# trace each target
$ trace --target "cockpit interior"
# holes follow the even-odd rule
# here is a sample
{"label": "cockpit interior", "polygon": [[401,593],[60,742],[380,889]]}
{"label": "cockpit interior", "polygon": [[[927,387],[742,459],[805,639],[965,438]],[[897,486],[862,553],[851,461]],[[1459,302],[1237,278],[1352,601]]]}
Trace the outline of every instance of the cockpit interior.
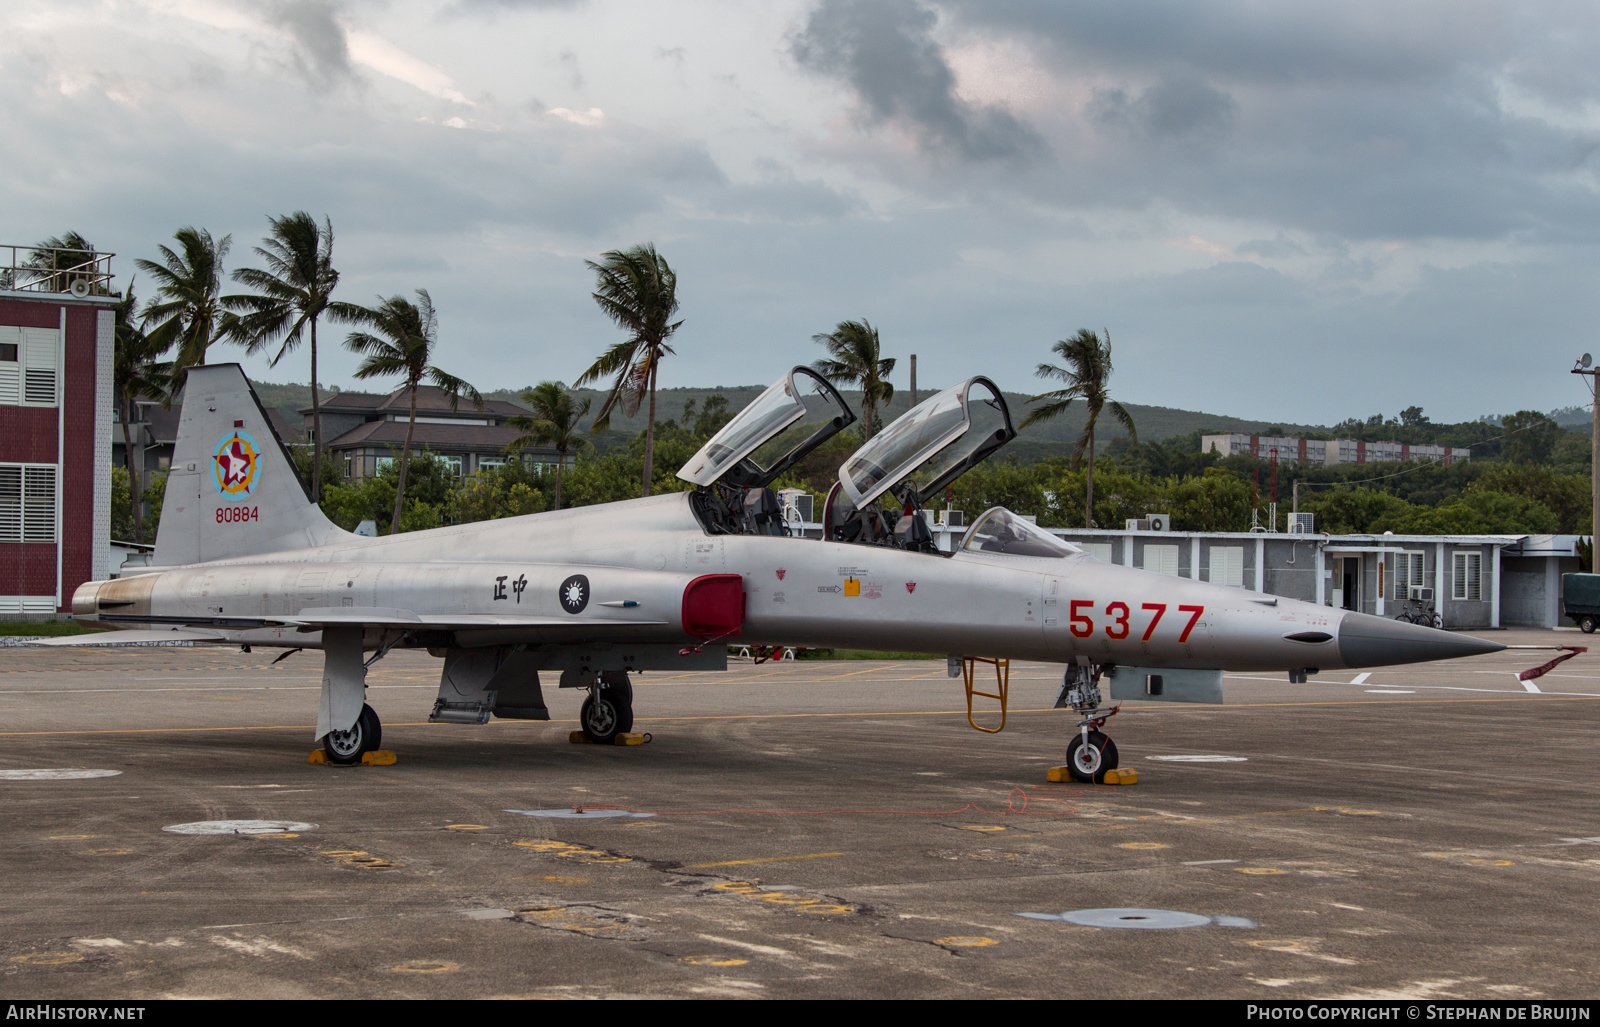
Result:
{"label": "cockpit interior", "polygon": [[[1017,435],[1003,395],[993,382],[981,376],[968,379],[921,402],[877,433],[844,461],[825,500],[820,519],[824,539],[939,554],[924,508],[963,474]],[[689,501],[702,526],[711,534],[798,535],[799,527],[786,519],[777,493],[769,486],[816,448],[858,420],[835,387],[811,369],[797,366],[736,415],[676,474],[696,486]],[[1045,548],[1058,547],[1045,555],[1063,555],[1060,542],[1044,531],[1007,528],[1001,546]],[[1028,541],[1008,541],[1013,533]],[[964,544],[976,537],[970,530]],[[1002,537],[992,531],[988,541]]]}

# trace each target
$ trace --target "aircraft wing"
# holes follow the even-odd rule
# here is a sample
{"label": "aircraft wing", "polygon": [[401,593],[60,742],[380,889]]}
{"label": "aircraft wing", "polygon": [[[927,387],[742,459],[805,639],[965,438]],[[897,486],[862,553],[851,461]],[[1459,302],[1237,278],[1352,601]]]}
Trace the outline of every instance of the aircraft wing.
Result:
{"label": "aircraft wing", "polygon": [[283,624],[307,627],[318,627],[328,625],[360,625],[406,627],[453,628],[517,627],[524,628],[610,628],[663,626],[670,622],[662,620],[615,617],[587,616],[582,618],[541,616],[468,614],[422,614],[402,609],[337,607],[303,609],[293,617],[281,620]]}

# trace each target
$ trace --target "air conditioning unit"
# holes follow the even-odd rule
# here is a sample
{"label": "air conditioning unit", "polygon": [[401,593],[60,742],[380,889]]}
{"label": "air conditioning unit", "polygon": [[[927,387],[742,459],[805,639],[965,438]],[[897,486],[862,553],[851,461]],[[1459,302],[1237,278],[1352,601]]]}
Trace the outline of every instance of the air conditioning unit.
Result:
{"label": "air conditioning unit", "polygon": [[1149,519],[1126,519],[1125,524],[1125,530],[1130,531],[1147,531],[1151,530],[1151,525]]}
{"label": "air conditioning unit", "polygon": [[1410,600],[1423,602],[1432,602],[1434,598],[1434,590],[1430,587],[1412,585],[1408,587],[1408,597]]}
{"label": "air conditioning unit", "polygon": [[965,526],[964,515],[964,510],[947,509],[939,512],[939,521],[947,527],[952,528],[960,528]]}
{"label": "air conditioning unit", "polygon": [[1288,529],[1290,534],[1314,534],[1314,513],[1290,513]]}
{"label": "air conditioning unit", "polygon": [[784,519],[788,521],[798,520],[805,523],[813,522],[814,504],[814,497],[803,489],[780,489],[779,496],[783,507]]}
{"label": "air conditioning unit", "polygon": [[1171,531],[1171,515],[1166,513],[1150,513],[1147,518],[1149,526],[1149,530],[1161,532],[1167,532]]}

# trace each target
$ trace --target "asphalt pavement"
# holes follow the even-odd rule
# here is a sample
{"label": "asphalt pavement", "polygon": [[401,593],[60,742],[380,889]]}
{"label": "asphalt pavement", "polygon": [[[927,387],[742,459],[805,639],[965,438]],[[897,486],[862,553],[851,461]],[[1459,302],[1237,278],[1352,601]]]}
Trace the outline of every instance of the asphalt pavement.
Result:
{"label": "asphalt pavement", "polygon": [[[369,693],[395,765],[345,768],[311,764],[321,656],[161,647],[134,651],[0,650],[0,998],[276,997],[895,997],[1570,998],[1600,994],[1600,801],[1600,648],[1525,684],[1515,674],[1553,655],[1528,649],[1417,667],[1321,674],[1302,686],[1273,675],[1228,675],[1226,707],[1131,702],[1111,724],[1122,765],[1139,771],[1135,786],[1050,785],[1074,721],[1052,708],[1059,668],[1015,665],[1005,731],[983,735],[969,727],[962,688],[940,661],[736,663],[727,674],[642,674],[635,679],[638,746],[571,744],[580,694],[546,687],[553,722],[427,725],[441,663],[421,653],[393,652],[372,668]],[[1585,644],[1578,632],[1499,631],[1487,636],[1509,644]],[[979,724],[997,724],[992,701],[980,700]]]}

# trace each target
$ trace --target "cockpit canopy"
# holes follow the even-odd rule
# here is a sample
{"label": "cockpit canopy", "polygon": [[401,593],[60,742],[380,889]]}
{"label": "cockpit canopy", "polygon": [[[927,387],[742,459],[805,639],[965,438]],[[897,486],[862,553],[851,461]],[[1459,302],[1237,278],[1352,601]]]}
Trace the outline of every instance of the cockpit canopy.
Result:
{"label": "cockpit canopy", "polygon": [[1063,558],[1083,554],[1084,550],[1070,543],[1001,507],[994,507],[984,513],[969,529],[961,542],[962,552],[1041,558]]}
{"label": "cockpit canopy", "polygon": [[737,414],[677,472],[677,477],[703,487],[718,482],[740,487],[763,488],[823,442],[857,420],[835,388],[814,371],[797,366]]}
{"label": "cockpit canopy", "polygon": [[903,481],[921,506],[954,480],[1016,435],[1006,404],[997,386],[985,377],[974,377],[927,399],[890,424],[858,450],[840,468],[840,483],[857,508],[862,508]]}

